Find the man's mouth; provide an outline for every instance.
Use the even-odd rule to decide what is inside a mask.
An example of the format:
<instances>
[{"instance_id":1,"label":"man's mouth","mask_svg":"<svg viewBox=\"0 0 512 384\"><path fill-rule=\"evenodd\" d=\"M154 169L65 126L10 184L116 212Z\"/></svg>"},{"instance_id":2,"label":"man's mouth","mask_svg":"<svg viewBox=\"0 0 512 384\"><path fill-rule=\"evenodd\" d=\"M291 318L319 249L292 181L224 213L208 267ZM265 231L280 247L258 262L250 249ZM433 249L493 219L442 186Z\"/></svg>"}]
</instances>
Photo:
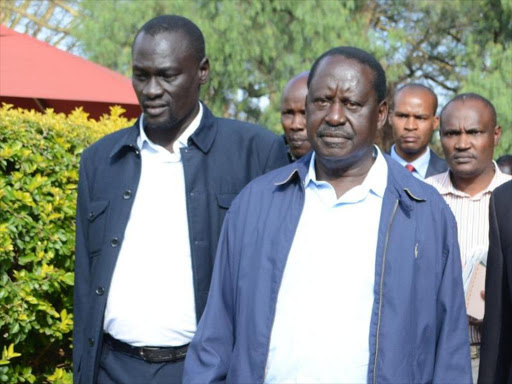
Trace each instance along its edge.
<instances>
[{"instance_id":1,"label":"man's mouth","mask_svg":"<svg viewBox=\"0 0 512 384\"><path fill-rule=\"evenodd\" d=\"M453 158L454 161L459 164L463 164L468 163L474 160L475 158L474 156L468 155L454 155Z\"/></svg>"},{"instance_id":2,"label":"man's mouth","mask_svg":"<svg viewBox=\"0 0 512 384\"><path fill-rule=\"evenodd\" d=\"M351 138L346 135L338 133L331 133L330 132L320 135L320 138L326 143L331 145L334 144L340 144L350 140Z\"/></svg>"},{"instance_id":3,"label":"man's mouth","mask_svg":"<svg viewBox=\"0 0 512 384\"><path fill-rule=\"evenodd\" d=\"M303 145L307 140L307 138L301 137L289 137L288 140L289 144L294 147L299 147Z\"/></svg>"},{"instance_id":4,"label":"man's mouth","mask_svg":"<svg viewBox=\"0 0 512 384\"><path fill-rule=\"evenodd\" d=\"M405 143L414 143L418 141L418 137L416 136L402 136L401 139L402 142Z\"/></svg>"},{"instance_id":5,"label":"man's mouth","mask_svg":"<svg viewBox=\"0 0 512 384\"><path fill-rule=\"evenodd\" d=\"M167 105L163 104L152 104L146 103L148 104L144 104L144 113L151 116L157 116L161 114L167 109Z\"/></svg>"}]
</instances>

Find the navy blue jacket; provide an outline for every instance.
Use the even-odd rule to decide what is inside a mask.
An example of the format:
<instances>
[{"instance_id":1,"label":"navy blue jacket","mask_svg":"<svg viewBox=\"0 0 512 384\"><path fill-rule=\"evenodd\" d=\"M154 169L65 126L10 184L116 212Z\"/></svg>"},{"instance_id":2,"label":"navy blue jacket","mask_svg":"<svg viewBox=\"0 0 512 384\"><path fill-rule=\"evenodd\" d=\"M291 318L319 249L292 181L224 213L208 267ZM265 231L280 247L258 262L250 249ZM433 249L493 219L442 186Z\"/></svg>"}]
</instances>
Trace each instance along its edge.
<instances>
[{"instance_id":1,"label":"navy blue jacket","mask_svg":"<svg viewBox=\"0 0 512 384\"><path fill-rule=\"evenodd\" d=\"M368 383L472 383L467 321L461 275L462 274L455 219L441 196L430 186L416 179L390 157L386 156L389 172L379 224L374 283L374 301L370 326ZM197 332L190 346L185 364L184 383L263 383L278 293L287 259L303 209L305 196L303 185L311 155L307 155L296 162L259 178L249 184L234 201L226 217L220 239L208 302Z\"/></svg>"},{"instance_id":2,"label":"navy blue jacket","mask_svg":"<svg viewBox=\"0 0 512 384\"><path fill-rule=\"evenodd\" d=\"M446 161L440 157L431 149L430 152L430 158L426 174L425 173L425 178L442 173L447 171L448 167Z\"/></svg>"},{"instance_id":3,"label":"navy blue jacket","mask_svg":"<svg viewBox=\"0 0 512 384\"><path fill-rule=\"evenodd\" d=\"M103 318L111 280L138 185L141 171L141 159L137 145L138 121L134 126L118 131L103 138L84 151L81 159L80 176L78 191L74 304L74 341L73 358L75 383L93 383L103 332ZM271 170L288 163L285 147L281 139L272 133L258 126L233 120L216 118L204 105L203 116L199 127L189 139L187 148L181 149L185 177L186 199L197 319L200 319L206 303L217 244L224 217L233 199L250 180ZM179 294L179 290L168 294Z\"/></svg>"}]
</instances>

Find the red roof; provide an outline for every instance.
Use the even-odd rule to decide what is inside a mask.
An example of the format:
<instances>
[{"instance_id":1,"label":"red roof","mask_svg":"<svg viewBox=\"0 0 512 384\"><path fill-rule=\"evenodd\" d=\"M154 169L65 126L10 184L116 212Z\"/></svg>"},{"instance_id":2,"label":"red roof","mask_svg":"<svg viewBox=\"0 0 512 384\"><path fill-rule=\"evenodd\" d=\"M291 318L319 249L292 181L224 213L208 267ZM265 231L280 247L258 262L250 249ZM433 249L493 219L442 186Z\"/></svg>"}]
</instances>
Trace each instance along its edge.
<instances>
[{"instance_id":1,"label":"red roof","mask_svg":"<svg viewBox=\"0 0 512 384\"><path fill-rule=\"evenodd\" d=\"M54 47L27 35L18 33L0 24L0 100L15 104L19 102L21 107L30 102L39 107L52 107L58 112L69 112L77 106L81 106L94 117L98 117L102 113L108 113L108 107L114 105L120 105L127 110L127 117L134 117L140 114L140 108L129 78L109 69Z\"/></svg>"}]
</instances>

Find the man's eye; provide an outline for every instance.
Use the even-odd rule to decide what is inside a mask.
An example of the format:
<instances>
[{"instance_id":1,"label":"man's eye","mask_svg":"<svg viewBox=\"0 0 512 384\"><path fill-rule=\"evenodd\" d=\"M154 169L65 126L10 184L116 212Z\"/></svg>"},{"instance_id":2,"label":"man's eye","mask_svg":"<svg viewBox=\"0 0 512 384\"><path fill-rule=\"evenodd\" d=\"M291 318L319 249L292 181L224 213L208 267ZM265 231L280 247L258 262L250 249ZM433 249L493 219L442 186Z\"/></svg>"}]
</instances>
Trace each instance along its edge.
<instances>
[{"instance_id":1,"label":"man's eye","mask_svg":"<svg viewBox=\"0 0 512 384\"><path fill-rule=\"evenodd\" d=\"M359 107L360 106L356 103L348 101L348 102L345 103L346 107L349 109L355 109Z\"/></svg>"},{"instance_id":2,"label":"man's eye","mask_svg":"<svg viewBox=\"0 0 512 384\"><path fill-rule=\"evenodd\" d=\"M133 77L138 81L143 81L147 79L146 75L142 74L134 74Z\"/></svg>"},{"instance_id":3,"label":"man's eye","mask_svg":"<svg viewBox=\"0 0 512 384\"><path fill-rule=\"evenodd\" d=\"M329 105L329 101L325 99L317 99L315 102L316 105L320 107L325 107Z\"/></svg>"}]
</instances>

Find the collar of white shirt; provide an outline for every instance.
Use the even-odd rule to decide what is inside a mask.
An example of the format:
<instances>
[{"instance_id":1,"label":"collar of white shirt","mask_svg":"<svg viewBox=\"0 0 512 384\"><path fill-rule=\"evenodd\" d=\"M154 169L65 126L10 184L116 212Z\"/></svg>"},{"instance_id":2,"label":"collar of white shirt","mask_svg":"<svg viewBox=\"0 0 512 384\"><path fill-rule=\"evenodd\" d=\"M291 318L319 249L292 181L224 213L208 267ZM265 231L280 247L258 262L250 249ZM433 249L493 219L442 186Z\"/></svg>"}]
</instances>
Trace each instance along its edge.
<instances>
[{"instance_id":1,"label":"collar of white shirt","mask_svg":"<svg viewBox=\"0 0 512 384\"><path fill-rule=\"evenodd\" d=\"M397 153L395 149L395 145L393 145L390 152L390 156L395 160L399 162L401 165L405 167L405 165L410 164L416 169L413 173L414 176L420 176L421 179L424 179L427 172L431 154L430 153L430 149L428 146L425 153L421 155L418 159L410 163L401 158Z\"/></svg>"},{"instance_id":2,"label":"collar of white shirt","mask_svg":"<svg viewBox=\"0 0 512 384\"><path fill-rule=\"evenodd\" d=\"M353 188L347 192L336 201L336 203L353 203L361 201L365 199L367 195L371 192L382 198L384 194L387 183L387 166L386 161L380 150L377 146L374 146L374 153L375 161L364 180L363 183ZM317 180L315 166L316 155L313 151L308 172L305 179L305 188L325 189L328 188L334 190L330 184L324 181Z\"/></svg>"},{"instance_id":3,"label":"collar of white shirt","mask_svg":"<svg viewBox=\"0 0 512 384\"><path fill-rule=\"evenodd\" d=\"M453 194L457 196L469 198L471 200L477 200L481 199L483 195L487 193L491 193L496 187L509 180L510 176L501 172L501 171L495 161L493 161L495 171L495 175L487 187L472 197L468 194L457 189L455 187L451 181L450 173L451 171L449 170L442 174L436 175L432 177L436 187L441 195Z\"/></svg>"},{"instance_id":4,"label":"collar of white shirt","mask_svg":"<svg viewBox=\"0 0 512 384\"><path fill-rule=\"evenodd\" d=\"M202 118L203 112L203 108L201 102L199 102L199 110L196 116L186 129L178 138L173 144L173 151L177 161L181 160L180 148L188 147L188 139L196 130L199 126ZM140 150L142 150L146 148L150 148L155 151L160 152L164 151L170 154L167 150L151 141L147 136L145 132L143 123L144 115L142 114L140 119L139 126L139 136L137 140L137 144Z\"/></svg>"}]
</instances>

